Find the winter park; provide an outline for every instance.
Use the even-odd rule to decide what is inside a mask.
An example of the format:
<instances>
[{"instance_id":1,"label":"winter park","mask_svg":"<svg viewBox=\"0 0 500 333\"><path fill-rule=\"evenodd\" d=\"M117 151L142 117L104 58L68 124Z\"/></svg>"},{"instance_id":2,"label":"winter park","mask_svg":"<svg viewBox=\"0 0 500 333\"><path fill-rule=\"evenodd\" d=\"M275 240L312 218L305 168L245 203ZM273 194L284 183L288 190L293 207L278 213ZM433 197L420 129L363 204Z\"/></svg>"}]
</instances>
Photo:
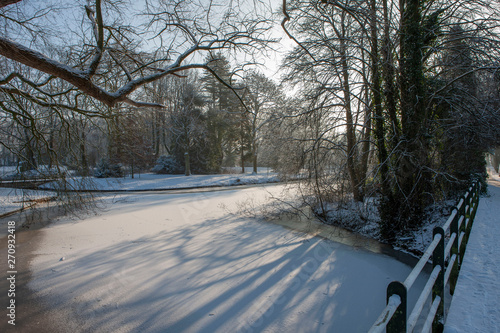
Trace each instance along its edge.
<instances>
[{"instance_id":1,"label":"winter park","mask_svg":"<svg viewBox=\"0 0 500 333\"><path fill-rule=\"evenodd\" d=\"M395 332L500 333L500 7L499 1L345 0L138 0L0 0L0 308L0 332L229 332Z\"/></svg>"}]
</instances>

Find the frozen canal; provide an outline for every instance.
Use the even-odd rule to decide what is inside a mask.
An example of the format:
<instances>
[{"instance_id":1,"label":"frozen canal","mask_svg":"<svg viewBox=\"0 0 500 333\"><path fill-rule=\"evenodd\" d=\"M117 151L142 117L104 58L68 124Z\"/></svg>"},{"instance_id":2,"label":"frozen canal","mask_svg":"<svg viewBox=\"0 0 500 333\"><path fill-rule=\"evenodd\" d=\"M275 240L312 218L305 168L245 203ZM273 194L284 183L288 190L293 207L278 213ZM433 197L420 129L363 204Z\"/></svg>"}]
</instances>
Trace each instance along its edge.
<instances>
[{"instance_id":1,"label":"frozen canal","mask_svg":"<svg viewBox=\"0 0 500 333\"><path fill-rule=\"evenodd\" d=\"M215 192L166 194L159 193L122 195L101 214L80 220L63 218L41 230L41 243L35 251L31 265L32 279L29 285L50 309L60 314L69 331L137 332L366 332L385 306L385 292L388 282L405 279L411 268L389 257L292 231L281 226L234 214L243 203L257 210L268 198L270 192L280 193L281 185ZM418 292L424 284L419 280L412 290Z\"/></svg>"}]
</instances>

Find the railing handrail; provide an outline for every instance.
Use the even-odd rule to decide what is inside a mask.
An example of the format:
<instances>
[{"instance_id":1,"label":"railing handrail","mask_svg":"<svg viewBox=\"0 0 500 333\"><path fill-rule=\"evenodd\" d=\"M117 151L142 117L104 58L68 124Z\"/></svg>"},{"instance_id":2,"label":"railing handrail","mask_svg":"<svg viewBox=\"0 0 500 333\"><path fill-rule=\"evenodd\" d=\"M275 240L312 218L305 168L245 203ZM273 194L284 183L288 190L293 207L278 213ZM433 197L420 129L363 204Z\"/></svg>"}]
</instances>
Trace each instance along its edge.
<instances>
[{"instance_id":1,"label":"railing handrail","mask_svg":"<svg viewBox=\"0 0 500 333\"><path fill-rule=\"evenodd\" d=\"M432 328L432 332L441 331L444 319L444 291L449 281L451 295L453 293L468 239L479 201L480 182L475 181L465 194L461 198L443 226L434 228L434 235L433 240L404 282L394 281L387 288L387 305L370 329L369 333L383 332L385 327L388 333L397 332L413 332L420 316L425 302L432 292L432 302L430 310L424 324L424 331L428 331ZM407 317L407 293L432 255L433 270L408 319ZM449 229L449 242L445 245L445 239Z\"/></svg>"},{"instance_id":2,"label":"railing handrail","mask_svg":"<svg viewBox=\"0 0 500 333\"><path fill-rule=\"evenodd\" d=\"M386 327L387 323L387 318L391 318L401 303L401 299L397 294L396 296L395 294L390 297L389 298L385 309L384 309L379 317L375 323L372 327L370 331L370 333L377 333L382 332L382 330Z\"/></svg>"},{"instance_id":3,"label":"railing handrail","mask_svg":"<svg viewBox=\"0 0 500 333\"><path fill-rule=\"evenodd\" d=\"M425 265L428 261L433 253L434 249L436 248L440 241L442 237L438 234L439 235L435 235L434 239L426 250L417 264L410 273L406 279L403 284L404 284L408 291L413 285L413 284L417 278L420 274Z\"/></svg>"}]
</instances>

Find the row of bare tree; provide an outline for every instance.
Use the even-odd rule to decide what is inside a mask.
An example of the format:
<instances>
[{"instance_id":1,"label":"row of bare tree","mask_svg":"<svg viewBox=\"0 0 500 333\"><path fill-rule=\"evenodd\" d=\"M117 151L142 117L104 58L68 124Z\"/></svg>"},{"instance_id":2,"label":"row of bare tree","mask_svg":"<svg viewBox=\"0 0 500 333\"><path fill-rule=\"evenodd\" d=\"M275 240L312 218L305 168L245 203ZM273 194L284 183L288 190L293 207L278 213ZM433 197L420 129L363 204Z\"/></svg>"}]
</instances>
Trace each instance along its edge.
<instances>
[{"instance_id":1,"label":"row of bare tree","mask_svg":"<svg viewBox=\"0 0 500 333\"><path fill-rule=\"evenodd\" d=\"M0 0L0 17L3 33L0 37L0 97L2 146L30 163L35 164L35 144L44 146L44 155L55 161L59 155L72 156L83 166L95 164L100 150L138 167L143 156L158 156L167 153L178 158L188 175L191 167L216 172L224 162L237 155L241 163L251 159L256 170L258 152L267 151L273 167L287 173L305 172L312 205L319 216L327 218L331 203L348 199L359 203L377 193L383 235L389 239L400 230L417 226L427 205L462 189L474 177L485 178L484 153L500 142L500 30L500 8L496 1L350 0L283 0L280 12L282 29L297 44L283 59L281 88L261 74L246 69L264 51L272 52L274 18L272 6L264 1L161 1L147 0L133 6L122 0L38 2ZM293 96L284 96L283 90L293 91ZM104 128L106 140L98 132ZM85 144L93 141L97 149Z\"/></svg>"},{"instance_id":2,"label":"row of bare tree","mask_svg":"<svg viewBox=\"0 0 500 333\"><path fill-rule=\"evenodd\" d=\"M91 169L97 166L104 168L114 167L117 173L97 173L108 176L123 176L120 166L127 167L133 175L138 170L149 170L161 156L171 156L164 160L172 163L168 169L160 172L177 173L219 173L222 166L233 166L238 162L244 173L246 164L252 163L253 171L257 173L258 155L263 156L270 141L266 131L284 98L276 84L263 75L255 71L246 71L238 82L232 83L235 88L230 89L211 74L199 77L197 72L187 71L185 76L162 78L143 90L142 99L152 104L162 104L165 108L147 107L135 107L127 104L111 107L97 104L91 99L84 99L80 105L95 112L95 117L89 117L78 110L71 110L55 107L42 107L28 103L16 105L11 104L7 110L17 112L20 117L13 117L12 112L3 112L1 130L3 160L12 166L21 162L24 169L35 169L42 164L52 167L63 165L78 170L80 174L88 174ZM216 54L216 58L209 60L211 68L221 78L230 79L231 69L229 63L222 54Z\"/></svg>"},{"instance_id":3,"label":"row of bare tree","mask_svg":"<svg viewBox=\"0 0 500 333\"><path fill-rule=\"evenodd\" d=\"M380 194L380 210L383 236L390 238L399 230L416 227L421 223L425 207L449 194L463 189L473 177L485 178L484 153L499 141L500 117L499 67L500 63L499 3L487 1L423 1L419 0L383 1L325 0L321 1L293 0L283 2L284 19L282 24L288 35L298 44L287 56L283 65L286 75L285 80L303 92L306 107L296 115L298 123L307 123L310 133L299 138L315 170L311 183L320 215L326 215L327 205L322 204L345 196L346 185L355 201L360 201L375 188Z\"/></svg>"}]
</instances>

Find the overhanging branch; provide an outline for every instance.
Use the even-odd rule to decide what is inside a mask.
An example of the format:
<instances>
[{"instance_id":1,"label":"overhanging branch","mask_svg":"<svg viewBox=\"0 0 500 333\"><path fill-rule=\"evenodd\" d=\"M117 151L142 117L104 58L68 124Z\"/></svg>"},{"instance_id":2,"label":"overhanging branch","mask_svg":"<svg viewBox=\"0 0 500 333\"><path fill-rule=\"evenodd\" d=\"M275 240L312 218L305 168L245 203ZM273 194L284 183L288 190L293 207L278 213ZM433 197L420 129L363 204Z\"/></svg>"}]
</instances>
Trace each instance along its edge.
<instances>
[{"instance_id":1,"label":"overhanging branch","mask_svg":"<svg viewBox=\"0 0 500 333\"><path fill-rule=\"evenodd\" d=\"M205 32L184 24L180 17L173 26L188 36L181 46L182 51L168 50L167 53L155 58L153 54L141 52L135 54L132 49L138 46L127 39L125 35L114 36L112 29L104 25L103 16L101 9L101 0L95 0L95 7L85 6L87 16L93 26L95 45L90 46L90 53L86 44L84 51L85 55L78 59L81 63L67 62L58 58L52 58L32 48L20 44L6 36L0 36L0 55L28 67L49 75L48 83L55 78L65 81L83 93L111 107L121 102L136 106L163 107L159 104L132 100L132 94L139 88L169 75L182 76L183 71L196 68L208 70L207 63L195 64L189 63L195 54L203 53L226 48L256 48L267 41L260 38L262 32L268 28L259 28L267 20L242 21L240 26L233 22L225 22L231 31L220 30L213 32ZM0 87L7 89L12 88L10 81L16 78L29 85L42 95L50 96L50 92L34 81L26 81L23 77L10 75L5 78L0 78ZM0 0L0 8L23 0ZM116 72L118 67L126 74L126 81L122 80ZM104 56L107 51L117 66L109 64ZM125 38L131 44L121 45L121 38ZM119 58L115 55L123 51L124 56ZM107 83L111 80L116 78L116 82L112 85ZM104 28L109 34L109 40L106 39ZM112 38L117 44L109 42ZM200 33L195 35L194 30ZM159 64L153 68L153 64Z\"/></svg>"},{"instance_id":2,"label":"overhanging branch","mask_svg":"<svg viewBox=\"0 0 500 333\"><path fill-rule=\"evenodd\" d=\"M0 8L2 8L9 5L17 3L23 0L0 0Z\"/></svg>"}]
</instances>

